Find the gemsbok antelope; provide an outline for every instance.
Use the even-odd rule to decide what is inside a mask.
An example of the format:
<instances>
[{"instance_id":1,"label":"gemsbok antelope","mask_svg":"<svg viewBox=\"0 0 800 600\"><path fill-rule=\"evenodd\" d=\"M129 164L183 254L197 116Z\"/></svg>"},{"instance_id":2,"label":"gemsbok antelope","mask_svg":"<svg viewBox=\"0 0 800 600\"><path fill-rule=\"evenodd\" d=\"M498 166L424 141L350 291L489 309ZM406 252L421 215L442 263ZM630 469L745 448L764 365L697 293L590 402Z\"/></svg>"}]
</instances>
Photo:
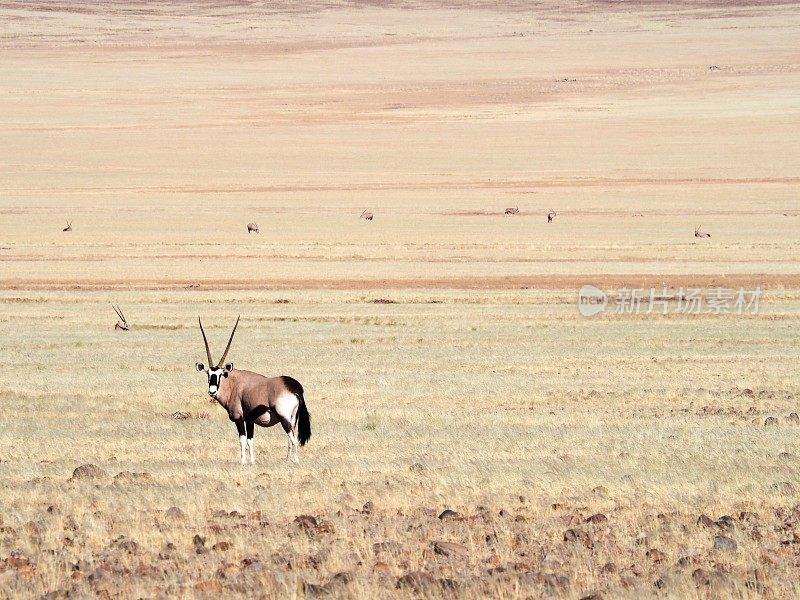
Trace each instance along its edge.
<instances>
[{"instance_id":1,"label":"gemsbok antelope","mask_svg":"<svg viewBox=\"0 0 800 600\"><path fill-rule=\"evenodd\" d=\"M557 214L555 211L550 210L547 215L547 221L548 223L552 223L554 219Z\"/></svg>"},{"instance_id":2,"label":"gemsbok antelope","mask_svg":"<svg viewBox=\"0 0 800 600\"><path fill-rule=\"evenodd\" d=\"M112 309L113 307L116 313L119 318L119 320L115 325L114 329L116 330L129 331L129 326L120 308L112 304Z\"/></svg>"},{"instance_id":3,"label":"gemsbok antelope","mask_svg":"<svg viewBox=\"0 0 800 600\"><path fill-rule=\"evenodd\" d=\"M268 377L246 370L234 369L233 363L223 364L228 354L239 321L238 317L222 357L215 367L212 359L206 335L199 317L198 319L208 360L208 369L201 363L196 363L196 371L208 373L208 393L212 402L216 400L227 412L230 420L235 424L239 436L242 464L246 464L246 449L249 449L250 464L254 464L255 460L253 442L254 426L270 427L280 423L288 437L287 461L299 462L297 445L304 446L311 437L310 416L305 404L303 387L298 381L288 376Z\"/></svg>"},{"instance_id":4,"label":"gemsbok antelope","mask_svg":"<svg viewBox=\"0 0 800 600\"><path fill-rule=\"evenodd\" d=\"M247 228L248 234L252 233L253 232L258 233L259 229L257 223L253 222L251 222L247 224Z\"/></svg>"},{"instance_id":5,"label":"gemsbok antelope","mask_svg":"<svg viewBox=\"0 0 800 600\"><path fill-rule=\"evenodd\" d=\"M68 232L72 231L72 226L71 221L68 221L66 227L65 227L61 230L64 232Z\"/></svg>"},{"instance_id":6,"label":"gemsbok antelope","mask_svg":"<svg viewBox=\"0 0 800 600\"><path fill-rule=\"evenodd\" d=\"M504 212L504 216L511 216L519 214L519 210L518 206L516 207L511 208L513 207L506 208Z\"/></svg>"},{"instance_id":7,"label":"gemsbok antelope","mask_svg":"<svg viewBox=\"0 0 800 600\"><path fill-rule=\"evenodd\" d=\"M701 231L701 226L697 227L696 226L694 233L694 237L701 238L710 238L711 234L704 232Z\"/></svg>"},{"instance_id":8,"label":"gemsbok antelope","mask_svg":"<svg viewBox=\"0 0 800 600\"><path fill-rule=\"evenodd\" d=\"M360 218L365 220L372 221L374 217L374 214L365 209L362 213L361 212Z\"/></svg>"}]
</instances>

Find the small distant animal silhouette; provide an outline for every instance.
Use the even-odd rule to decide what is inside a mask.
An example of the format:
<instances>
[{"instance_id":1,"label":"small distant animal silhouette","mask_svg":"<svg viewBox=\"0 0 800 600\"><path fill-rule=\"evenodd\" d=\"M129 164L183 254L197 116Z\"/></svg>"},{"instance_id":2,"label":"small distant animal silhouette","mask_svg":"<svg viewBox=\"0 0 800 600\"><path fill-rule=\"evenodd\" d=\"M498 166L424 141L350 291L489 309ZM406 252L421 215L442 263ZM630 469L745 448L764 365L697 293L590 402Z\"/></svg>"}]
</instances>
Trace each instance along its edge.
<instances>
[{"instance_id":1,"label":"small distant animal silhouette","mask_svg":"<svg viewBox=\"0 0 800 600\"><path fill-rule=\"evenodd\" d=\"M365 209L362 213L361 212L360 218L365 220L372 221L374 217L374 214Z\"/></svg>"},{"instance_id":2,"label":"small distant animal silhouette","mask_svg":"<svg viewBox=\"0 0 800 600\"><path fill-rule=\"evenodd\" d=\"M72 228L71 221L68 221L66 227L61 230L64 232L68 232L72 231Z\"/></svg>"},{"instance_id":3,"label":"small distant animal silhouette","mask_svg":"<svg viewBox=\"0 0 800 600\"><path fill-rule=\"evenodd\" d=\"M112 309L113 307L120 320L115 324L115 330L129 331L129 326L120 308L112 304Z\"/></svg>"},{"instance_id":4,"label":"small distant animal silhouette","mask_svg":"<svg viewBox=\"0 0 800 600\"><path fill-rule=\"evenodd\" d=\"M696 227L694 232L694 236L698 238L710 238L711 234L710 233L702 232L701 230L701 226L697 226L699 227Z\"/></svg>"},{"instance_id":5,"label":"small distant animal silhouette","mask_svg":"<svg viewBox=\"0 0 800 600\"><path fill-rule=\"evenodd\" d=\"M551 211L548 212L547 217L547 222L549 223L553 222L554 219L557 214L556 212L551 210Z\"/></svg>"},{"instance_id":6,"label":"small distant animal silhouette","mask_svg":"<svg viewBox=\"0 0 800 600\"><path fill-rule=\"evenodd\" d=\"M251 222L247 224L247 228L248 234L253 232L258 233L259 229L257 223L253 222Z\"/></svg>"},{"instance_id":7,"label":"small distant animal silhouette","mask_svg":"<svg viewBox=\"0 0 800 600\"><path fill-rule=\"evenodd\" d=\"M518 205L517 207L511 208L506 208L504 212L504 216L511 216L519 214L519 210Z\"/></svg>"}]
</instances>

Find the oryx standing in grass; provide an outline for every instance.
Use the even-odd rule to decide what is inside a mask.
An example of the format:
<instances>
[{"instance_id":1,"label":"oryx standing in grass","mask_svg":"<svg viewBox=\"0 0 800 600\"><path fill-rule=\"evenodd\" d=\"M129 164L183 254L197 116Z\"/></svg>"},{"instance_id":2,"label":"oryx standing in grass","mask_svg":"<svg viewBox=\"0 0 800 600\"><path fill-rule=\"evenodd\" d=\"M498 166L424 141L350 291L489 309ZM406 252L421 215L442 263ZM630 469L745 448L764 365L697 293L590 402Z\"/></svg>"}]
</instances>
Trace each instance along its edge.
<instances>
[{"instance_id":1,"label":"oryx standing in grass","mask_svg":"<svg viewBox=\"0 0 800 600\"><path fill-rule=\"evenodd\" d=\"M297 444L304 446L311 437L310 417L305 404L302 385L296 380L287 376L269 378L253 372L235 369L232 363L223 364L230 348L239 320L234 327L226 348L219 362L214 366L206 335L201 322L198 318L208 360L208 369L201 363L196 363L196 371L206 371L208 378L208 393L212 400L216 400L228 413L229 419L235 423L239 435L242 465L246 463L246 448L249 448L250 464L255 463L253 442L254 426L270 427L280 422L288 437L287 459L298 463Z\"/></svg>"}]
</instances>

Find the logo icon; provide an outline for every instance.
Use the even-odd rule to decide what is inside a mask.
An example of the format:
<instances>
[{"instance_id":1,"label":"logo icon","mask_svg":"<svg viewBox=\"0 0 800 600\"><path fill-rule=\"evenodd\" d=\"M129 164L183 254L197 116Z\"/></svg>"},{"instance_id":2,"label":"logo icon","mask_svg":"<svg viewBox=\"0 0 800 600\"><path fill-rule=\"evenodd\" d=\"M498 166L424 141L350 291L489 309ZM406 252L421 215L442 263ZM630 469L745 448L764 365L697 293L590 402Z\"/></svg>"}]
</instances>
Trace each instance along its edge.
<instances>
[{"instance_id":1,"label":"logo icon","mask_svg":"<svg viewBox=\"0 0 800 600\"><path fill-rule=\"evenodd\" d=\"M578 309L581 315L587 317L591 317L604 311L608 303L608 296L600 289L592 285L585 285L580 288L578 295Z\"/></svg>"}]
</instances>

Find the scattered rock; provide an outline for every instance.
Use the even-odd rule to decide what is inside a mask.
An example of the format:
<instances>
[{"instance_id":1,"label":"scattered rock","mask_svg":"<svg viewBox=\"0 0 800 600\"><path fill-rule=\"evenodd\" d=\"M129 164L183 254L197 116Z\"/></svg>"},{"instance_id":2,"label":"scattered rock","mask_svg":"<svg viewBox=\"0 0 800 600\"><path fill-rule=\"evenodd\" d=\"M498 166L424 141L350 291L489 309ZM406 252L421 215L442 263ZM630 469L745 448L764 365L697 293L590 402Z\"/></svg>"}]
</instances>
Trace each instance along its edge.
<instances>
[{"instance_id":1,"label":"scattered rock","mask_svg":"<svg viewBox=\"0 0 800 600\"><path fill-rule=\"evenodd\" d=\"M223 587L221 582L217 580L208 579L210 580L203 580L196 583L194 587L199 592L208 593L219 594L223 591Z\"/></svg>"},{"instance_id":2,"label":"scattered rock","mask_svg":"<svg viewBox=\"0 0 800 600\"><path fill-rule=\"evenodd\" d=\"M738 547L736 541L728 537L719 535L714 537L713 548L717 550L730 551L736 551Z\"/></svg>"},{"instance_id":3,"label":"scattered rock","mask_svg":"<svg viewBox=\"0 0 800 600\"><path fill-rule=\"evenodd\" d=\"M787 420L788 421L795 424L800 424L800 417L797 412L793 412L788 415Z\"/></svg>"},{"instance_id":4,"label":"scattered rock","mask_svg":"<svg viewBox=\"0 0 800 600\"><path fill-rule=\"evenodd\" d=\"M597 524L604 523L608 521L607 517L601 513L597 513L592 515L586 519L586 523Z\"/></svg>"},{"instance_id":5,"label":"scattered rock","mask_svg":"<svg viewBox=\"0 0 800 600\"><path fill-rule=\"evenodd\" d=\"M581 597L580 600L602 600L602 596L598 593L594 593Z\"/></svg>"},{"instance_id":6,"label":"scattered rock","mask_svg":"<svg viewBox=\"0 0 800 600\"><path fill-rule=\"evenodd\" d=\"M212 550L216 551L223 552L230 550L232 546L231 542L225 541L221 541L216 543L212 546Z\"/></svg>"},{"instance_id":7,"label":"scattered rock","mask_svg":"<svg viewBox=\"0 0 800 600\"><path fill-rule=\"evenodd\" d=\"M313 530L317 528L318 524L316 517L309 515L300 515L294 518L294 523L300 527L305 530Z\"/></svg>"},{"instance_id":8,"label":"scattered rock","mask_svg":"<svg viewBox=\"0 0 800 600\"><path fill-rule=\"evenodd\" d=\"M372 501L368 501L363 505L361 513L366 514L371 514L374 510L374 504Z\"/></svg>"},{"instance_id":9,"label":"scattered rock","mask_svg":"<svg viewBox=\"0 0 800 600\"><path fill-rule=\"evenodd\" d=\"M391 567L387 563L378 561L373 566L373 572L379 575L390 575L392 571Z\"/></svg>"},{"instance_id":10,"label":"scattered rock","mask_svg":"<svg viewBox=\"0 0 800 600\"><path fill-rule=\"evenodd\" d=\"M165 517L170 520L185 520L186 516L184 512L179 508L175 506L171 506L165 513Z\"/></svg>"},{"instance_id":11,"label":"scattered rock","mask_svg":"<svg viewBox=\"0 0 800 600\"><path fill-rule=\"evenodd\" d=\"M657 549L652 548L646 552L646 556L654 563L661 563L667 560L667 556L663 552Z\"/></svg>"},{"instance_id":12,"label":"scattered rock","mask_svg":"<svg viewBox=\"0 0 800 600\"><path fill-rule=\"evenodd\" d=\"M702 513L698 518L698 524L707 528L715 528L716 524L713 519Z\"/></svg>"},{"instance_id":13,"label":"scattered rock","mask_svg":"<svg viewBox=\"0 0 800 600\"><path fill-rule=\"evenodd\" d=\"M425 466L418 462L416 462L411 465L410 464L409 470L413 473L417 474L421 474L426 470Z\"/></svg>"},{"instance_id":14,"label":"scattered rock","mask_svg":"<svg viewBox=\"0 0 800 600\"><path fill-rule=\"evenodd\" d=\"M711 582L711 577L709 572L701 568L699 568L692 572L692 578L695 583L696 587L708 586Z\"/></svg>"},{"instance_id":15,"label":"scattered rock","mask_svg":"<svg viewBox=\"0 0 800 600\"><path fill-rule=\"evenodd\" d=\"M579 542L587 548L592 550L593 546L593 541L587 532L580 529L573 528L565 531L563 538L565 542Z\"/></svg>"},{"instance_id":16,"label":"scattered rock","mask_svg":"<svg viewBox=\"0 0 800 600\"><path fill-rule=\"evenodd\" d=\"M198 534L196 534L193 538L193 544L195 548L198 552L205 547L206 539Z\"/></svg>"},{"instance_id":17,"label":"scattered rock","mask_svg":"<svg viewBox=\"0 0 800 600\"><path fill-rule=\"evenodd\" d=\"M599 497L606 498L609 494L608 490L605 486L599 485L592 489L593 494Z\"/></svg>"},{"instance_id":18,"label":"scattered rock","mask_svg":"<svg viewBox=\"0 0 800 600\"><path fill-rule=\"evenodd\" d=\"M332 595L331 591L327 587L323 585L319 585L311 583L303 582L303 590L307 598L314 598L330 596Z\"/></svg>"},{"instance_id":19,"label":"scattered rock","mask_svg":"<svg viewBox=\"0 0 800 600\"><path fill-rule=\"evenodd\" d=\"M429 574L423 571L413 571L401 576L397 581L396 587L400 589L409 589L418 594L423 594L427 590L437 585L436 580Z\"/></svg>"},{"instance_id":20,"label":"scattered rock","mask_svg":"<svg viewBox=\"0 0 800 600\"><path fill-rule=\"evenodd\" d=\"M93 480L104 479L108 477L108 474L102 469L93 464L82 464L73 471L70 481L83 480Z\"/></svg>"},{"instance_id":21,"label":"scattered rock","mask_svg":"<svg viewBox=\"0 0 800 600\"><path fill-rule=\"evenodd\" d=\"M438 519L443 520L456 520L460 518L460 514L450 509L446 509L438 515Z\"/></svg>"},{"instance_id":22,"label":"scattered rock","mask_svg":"<svg viewBox=\"0 0 800 600\"><path fill-rule=\"evenodd\" d=\"M467 556L469 552L466 546L457 543L444 541L435 541L433 544L434 553L447 557L454 556Z\"/></svg>"},{"instance_id":23,"label":"scattered rock","mask_svg":"<svg viewBox=\"0 0 800 600\"><path fill-rule=\"evenodd\" d=\"M717 526L722 529L733 529L734 525L734 520L732 516L728 515L724 515L717 520L716 523Z\"/></svg>"},{"instance_id":24,"label":"scattered rock","mask_svg":"<svg viewBox=\"0 0 800 600\"><path fill-rule=\"evenodd\" d=\"M766 418L764 422L764 426L771 426L779 424L778 423L778 419L775 417L771 416Z\"/></svg>"}]
</instances>

